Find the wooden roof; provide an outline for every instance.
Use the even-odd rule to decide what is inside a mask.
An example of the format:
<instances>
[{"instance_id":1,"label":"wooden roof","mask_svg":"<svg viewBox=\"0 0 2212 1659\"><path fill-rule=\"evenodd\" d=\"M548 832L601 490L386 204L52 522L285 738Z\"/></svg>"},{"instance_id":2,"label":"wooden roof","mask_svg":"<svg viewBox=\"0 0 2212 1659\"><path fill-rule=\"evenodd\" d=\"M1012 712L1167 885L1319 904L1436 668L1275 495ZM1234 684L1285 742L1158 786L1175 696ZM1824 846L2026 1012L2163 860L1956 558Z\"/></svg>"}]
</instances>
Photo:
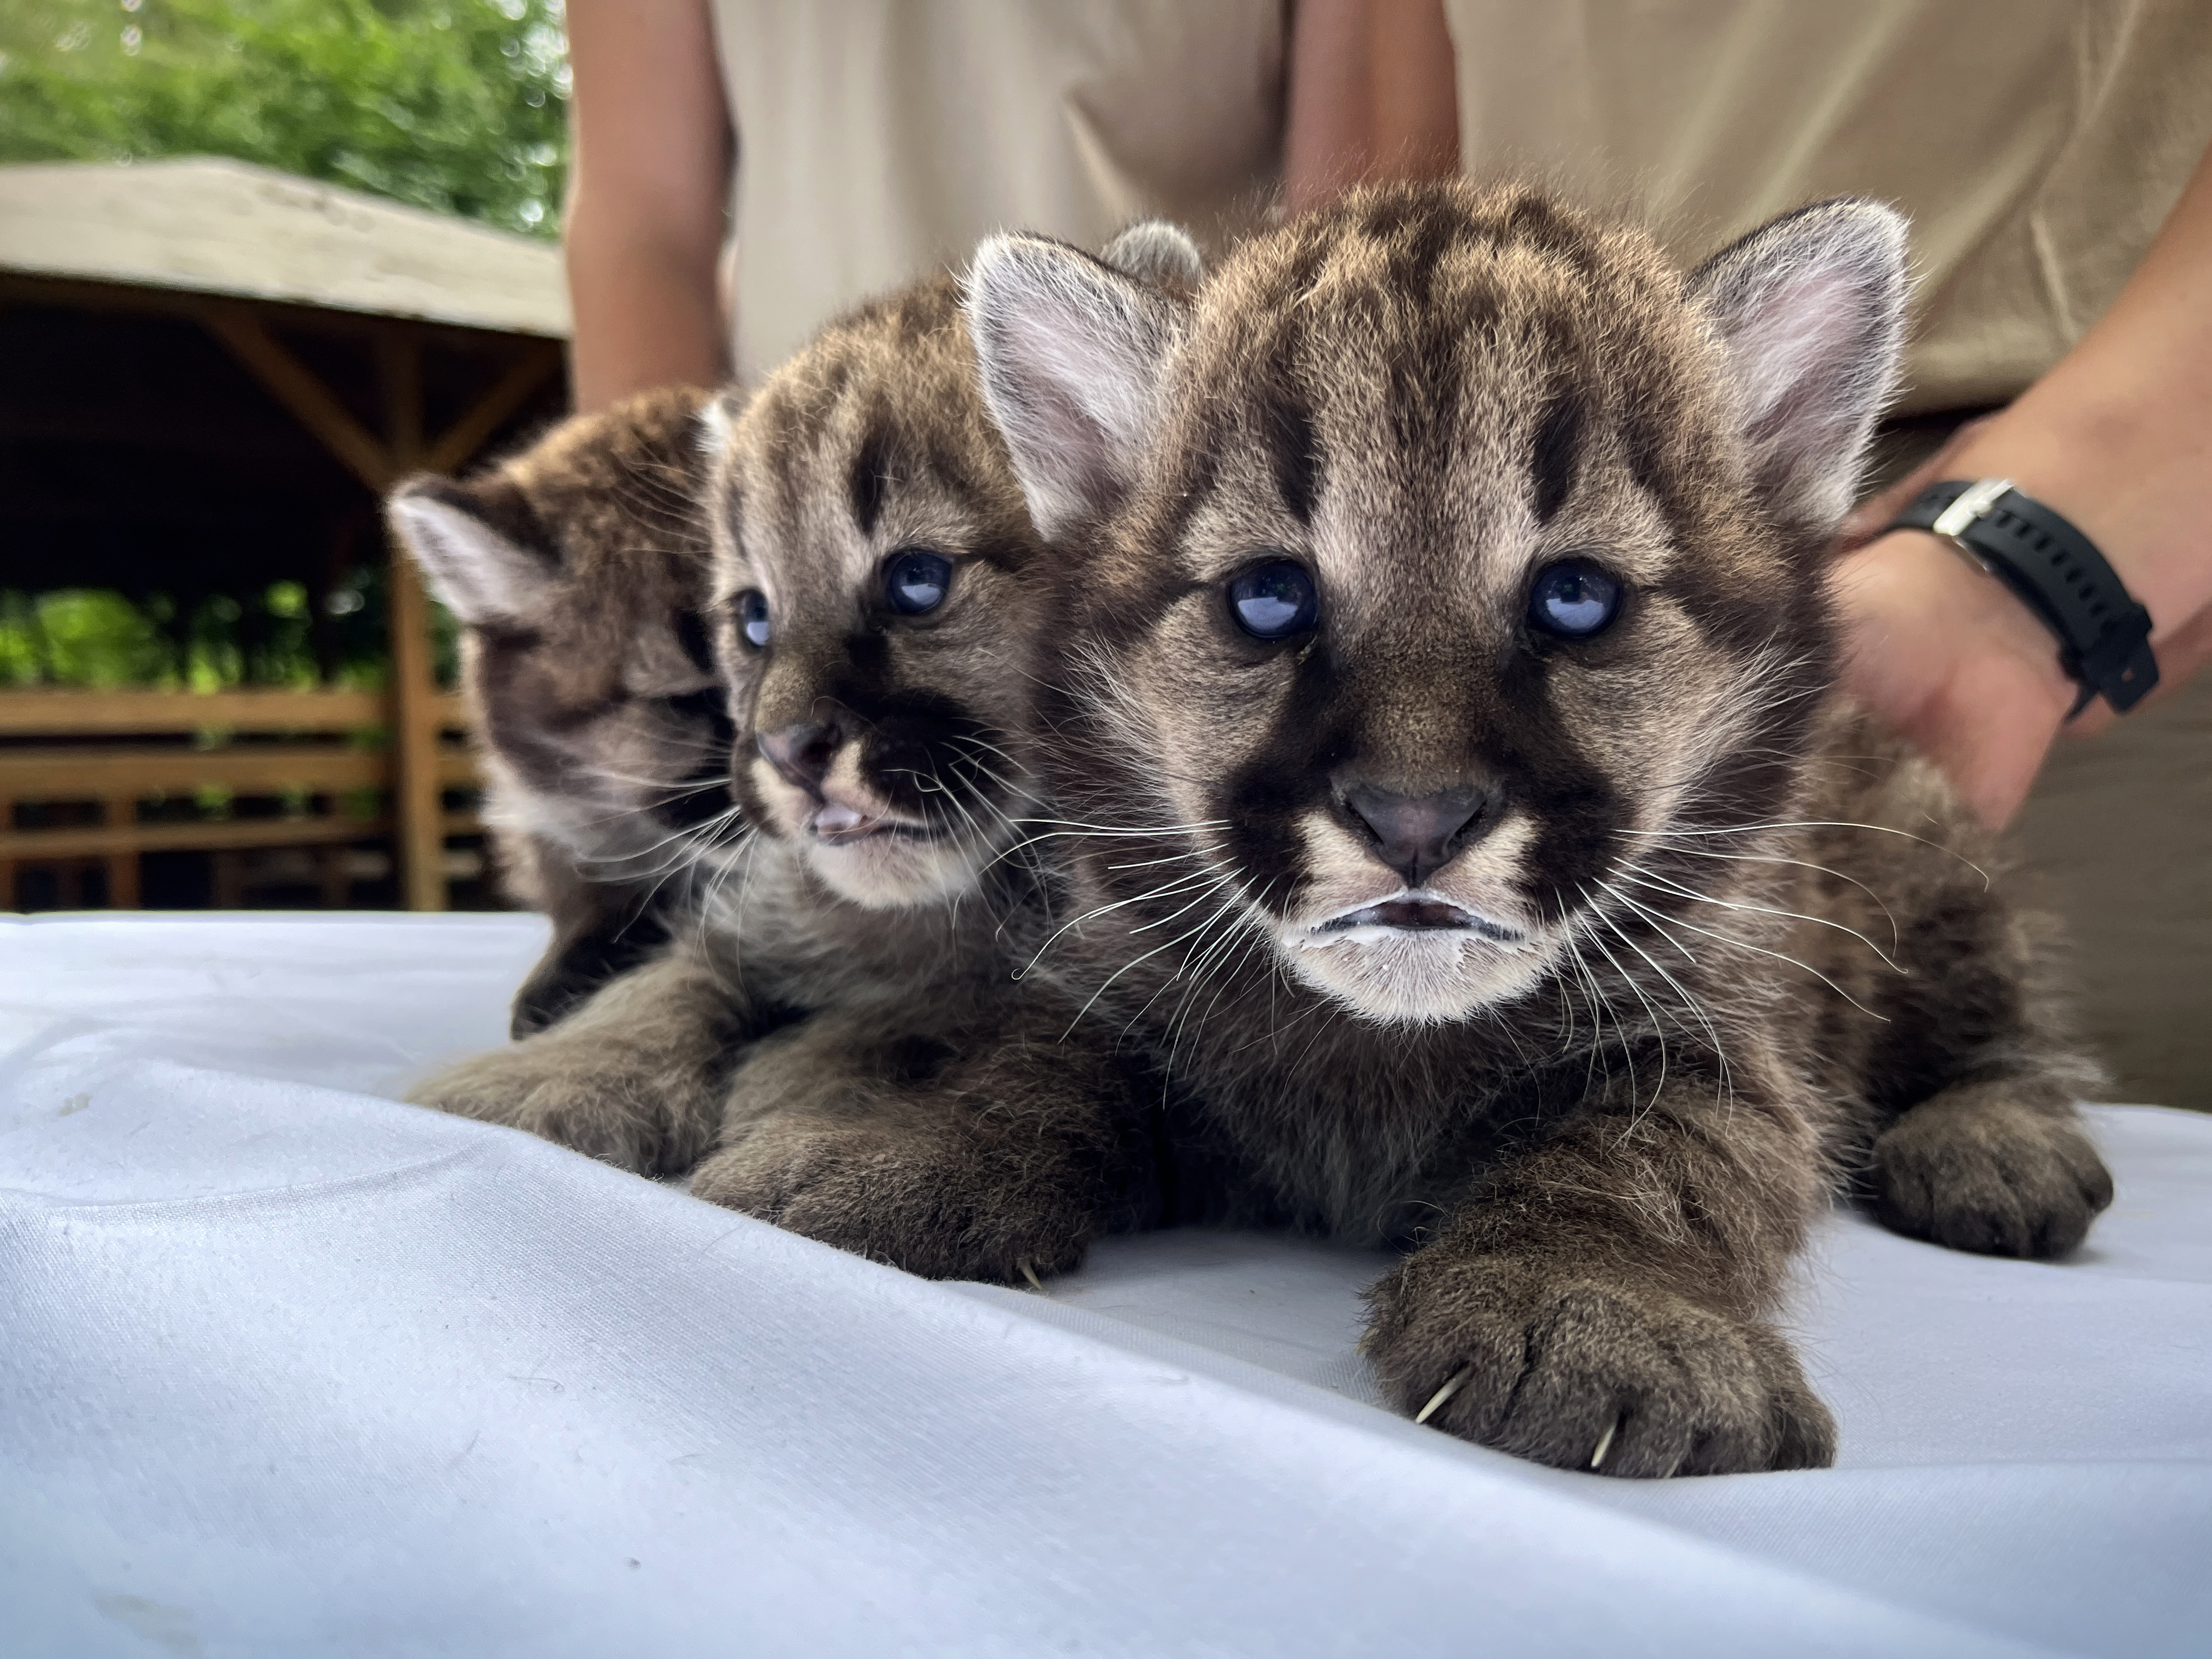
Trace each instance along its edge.
<instances>
[{"instance_id":1,"label":"wooden roof","mask_svg":"<svg viewBox=\"0 0 2212 1659\"><path fill-rule=\"evenodd\" d=\"M568 336L570 315L561 258L553 245L231 160L195 158L130 163L58 163L0 166L0 270L275 301L556 338Z\"/></svg>"}]
</instances>

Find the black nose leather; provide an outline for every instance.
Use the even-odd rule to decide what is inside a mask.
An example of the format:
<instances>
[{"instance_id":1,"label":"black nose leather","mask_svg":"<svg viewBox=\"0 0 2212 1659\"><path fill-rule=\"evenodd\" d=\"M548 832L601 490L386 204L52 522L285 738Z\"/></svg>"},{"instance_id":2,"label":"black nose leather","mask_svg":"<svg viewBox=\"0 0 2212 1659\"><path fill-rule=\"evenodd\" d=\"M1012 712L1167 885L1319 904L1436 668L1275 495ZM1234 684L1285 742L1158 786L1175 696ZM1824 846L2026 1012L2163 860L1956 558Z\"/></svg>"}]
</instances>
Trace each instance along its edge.
<instances>
[{"instance_id":1,"label":"black nose leather","mask_svg":"<svg viewBox=\"0 0 2212 1659\"><path fill-rule=\"evenodd\" d=\"M1494 825L1498 816L1499 792L1492 787L1465 786L1418 797L1367 786L1356 786L1344 791L1345 805L1365 830L1376 855L1413 888L1423 886L1429 876Z\"/></svg>"},{"instance_id":2,"label":"black nose leather","mask_svg":"<svg viewBox=\"0 0 2212 1659\"><path fill-rule=\"evenodd\" d=\"M831 722L805 722L757 735L758 750L782 779L797 787L811 792L817 790L828 771L843 736L840 728Z\"/></svg>"}]
</instances>

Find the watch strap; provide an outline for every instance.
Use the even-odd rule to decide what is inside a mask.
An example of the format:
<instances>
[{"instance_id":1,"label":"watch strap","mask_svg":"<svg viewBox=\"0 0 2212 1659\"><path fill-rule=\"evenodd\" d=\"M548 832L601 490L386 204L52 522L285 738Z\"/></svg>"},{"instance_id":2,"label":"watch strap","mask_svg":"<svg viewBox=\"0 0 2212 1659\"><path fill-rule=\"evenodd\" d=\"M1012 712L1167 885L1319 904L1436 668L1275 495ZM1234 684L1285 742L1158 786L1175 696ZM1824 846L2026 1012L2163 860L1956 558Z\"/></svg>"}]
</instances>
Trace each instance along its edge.
<instances>
[{"instance_id":1,"label":"watch strap","mask_svg":"<svg viewBox=\"0 0 2212 1659\"><path fill-rule=\"evenodd\" d=\"M1948 538L2013 591L2057 636L2061 668L2082 688L2069 719L2100 694L2118 712L2130 708L2159 684L2159 669L2150 645L2151 619L2094 544L2063 516L2000 479L1941 482L1927 489L1889 527L1933 532Z\"/></svg>"}]
</instances>

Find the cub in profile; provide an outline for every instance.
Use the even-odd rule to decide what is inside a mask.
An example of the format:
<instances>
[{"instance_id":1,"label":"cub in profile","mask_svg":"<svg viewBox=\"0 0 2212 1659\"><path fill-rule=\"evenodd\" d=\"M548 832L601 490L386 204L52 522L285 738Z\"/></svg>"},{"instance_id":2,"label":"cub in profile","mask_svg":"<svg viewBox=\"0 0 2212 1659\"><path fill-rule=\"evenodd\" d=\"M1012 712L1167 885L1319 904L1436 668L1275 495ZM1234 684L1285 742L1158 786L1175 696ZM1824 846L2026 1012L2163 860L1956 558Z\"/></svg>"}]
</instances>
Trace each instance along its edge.
<instances>
[{"instance_id":1,"label":"cub in profile","mask_svg":"<svg viewBox=\"0 0 2212 1659\"><path fill-rule=\"evenodd\" d=\"M647 959L667 940L670 920L692 907L696 882L733 854L740 827L726 783L731 735L704 620L709 541L702 509L704 392L669 387L565 422L521 453L465 481L425 475L403 482L388 501L389 517L435 593L462 625L462 679L484 781L483 814L507 890L553 921L555 940L514 999L513 1035L521 1037L553 1023L611 978Z\"/></svg>"}]
</instances>

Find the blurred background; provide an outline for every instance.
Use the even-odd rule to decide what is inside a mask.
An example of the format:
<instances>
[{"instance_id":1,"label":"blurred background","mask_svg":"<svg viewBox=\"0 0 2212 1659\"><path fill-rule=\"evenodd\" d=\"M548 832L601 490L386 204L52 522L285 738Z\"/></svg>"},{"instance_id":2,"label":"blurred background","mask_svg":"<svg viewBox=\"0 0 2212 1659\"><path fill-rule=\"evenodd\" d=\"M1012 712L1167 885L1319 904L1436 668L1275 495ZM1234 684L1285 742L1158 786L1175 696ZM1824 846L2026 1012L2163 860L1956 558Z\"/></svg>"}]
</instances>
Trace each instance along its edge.
<instances>
[{"instance_id":1,"label":"blurred background","mask_svg":"<svg viewBox=\"0 0 2212 1659\"><path fill-rule=\"evenodd\" d=\"M470 764L457 729L451 629L390 561L376 500L393 478L422 465L450 471L544 422L567 407L558 217L567 171L568 74L561 0L12 0L0 9L0 908L494 904L474 821Z\"/></svg>"}]
</instances>

